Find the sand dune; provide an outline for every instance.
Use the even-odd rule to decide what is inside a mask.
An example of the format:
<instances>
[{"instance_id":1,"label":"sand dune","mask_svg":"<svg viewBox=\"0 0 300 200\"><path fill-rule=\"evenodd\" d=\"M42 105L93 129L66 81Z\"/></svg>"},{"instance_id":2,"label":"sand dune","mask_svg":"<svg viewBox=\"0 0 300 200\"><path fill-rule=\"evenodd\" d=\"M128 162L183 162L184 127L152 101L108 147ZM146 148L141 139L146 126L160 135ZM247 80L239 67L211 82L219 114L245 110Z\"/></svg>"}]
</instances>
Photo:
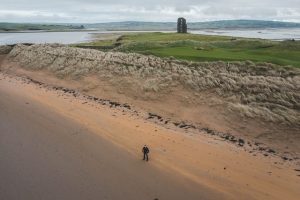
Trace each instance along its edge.
<instances>
[{"instance_id":1,"label":"sand dune","mask_svg":"<svg viewBox=\"0 0 300 200\"><path fill-rule=\"evenodd\" d=\"M18 45L13 48L9 47L2 48L7 52L11 50L4 60L1 69L7 73L27 76L39 81L60 87L70 88L98 98L129 104L146 111L164 117L166 121L178 121L174 123L192 124L200 129L208 129L232 135L245 141L251 141L265 144L277 152L283 154L290 153L292 158L299 158L300 147L298 144L300 140L300 114L299 110L300 70L296 68L278 66L266 63L240 62L189 62L170 59L163 59L156 57L137 54L128 54L116 52L104 52L70 47L56 44L52 45Z\"/></svg>"},{"instance_id":2,"label":"sand dune","mask_svg":"<svg viewBox=\"0 0 300 200\"><path fill-rule=\"evenodd\" d=\"M167 128L145 119L142 112L135 112L131 109L99 104L79 94L75 95L34 83L28 79L21 78L0 74L0 128L1 136L0 199L156 199L294 199L298 199L300 181L296 163L283 161L280 157L272 156L265 157L257 152L256 156L233 144L223 141L216 137L179 130L171 127ZM147 142L151 149L151 158L149 163L141 162L140 147Z\"/></svg>"}]
</instances>

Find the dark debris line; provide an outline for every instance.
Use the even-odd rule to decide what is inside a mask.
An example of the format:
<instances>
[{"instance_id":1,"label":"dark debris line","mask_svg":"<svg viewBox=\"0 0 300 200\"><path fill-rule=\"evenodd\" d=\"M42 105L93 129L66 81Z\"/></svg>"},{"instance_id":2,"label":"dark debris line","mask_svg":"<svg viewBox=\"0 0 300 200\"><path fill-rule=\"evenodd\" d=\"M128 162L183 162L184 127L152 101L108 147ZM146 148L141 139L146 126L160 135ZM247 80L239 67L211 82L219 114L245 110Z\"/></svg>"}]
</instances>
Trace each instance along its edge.
<instances>
[{"instance_id":1,"label":"dark debris line","mask_svg":"<svg viewBox=\"0 0 300 200\"><path fill-rule=\"evenodd\" d=\"M182 121L180 122L174 122L169 119L165 119L161 116L153 113L148 113L146 120L154 120L158 121L164 125L170 124L170 123L177 127L181 129L193 129L210 135L217 136L238 146L243 148L246 144L253 149L248 152L253 154L255 149L260 152L265 156L268 156L269 154L276 155L280 156L283 161L288 161L299 160L298 157L291 158L284 155L281 156L276 153L276 151L268 147L261 143L256 142L252 143L249 141L247 141L247 144L245 140L241 138L237 138L229 133L225 133L212 130L208 128L202 128ZM108 99L103 99L88 95L81 95L81 93L73 89L69 89L64 87L50 86L46 84L27 77L24 78L35 84L40 86L44 86L52 88L53 90L65 92L63 93L67 94L71 94L75 97L82 96L87 99L103 105L108 105L112 108L118 108L116 107L124 108L128 110L131 110L138 115L138 111L132 110L131 106L126 103L124 104L113 101L107 100Z\"/></svg>"},{"instance_id":2,"label":"dark debris line","mask_svg":"<svg viewBox=\"0 0 300 200\"><path fill-rule=\"evenodd\" d=\"M200 132L203 132L210 135L219 137L238 146L239 147L243 147L247 145L252 149L247 152L251 153L255 153L255 150L262 153L264 156L275 155L279 156L281 157L283 161L290 161L297 160L300 158L296 157L292 158L285 156L281 156L277 154L275 150L265 146L264 144L256 142L252 143L249 141L246 142L246 140L241 138L237 138L237 137L229 133L225 133L212 130L208 128L204 128L198 127L192 124L188 124L188 123L182 121L180 122L173 122L172 123L170 119L165 120L162 116L152 113L148 113L148 117L145 119L150 120L155 120L163 124L167 124L171 122L174 126L178 127L178 128L187 130L188 129L192 129L196 130Z\"/></svg>"}]
</instances>

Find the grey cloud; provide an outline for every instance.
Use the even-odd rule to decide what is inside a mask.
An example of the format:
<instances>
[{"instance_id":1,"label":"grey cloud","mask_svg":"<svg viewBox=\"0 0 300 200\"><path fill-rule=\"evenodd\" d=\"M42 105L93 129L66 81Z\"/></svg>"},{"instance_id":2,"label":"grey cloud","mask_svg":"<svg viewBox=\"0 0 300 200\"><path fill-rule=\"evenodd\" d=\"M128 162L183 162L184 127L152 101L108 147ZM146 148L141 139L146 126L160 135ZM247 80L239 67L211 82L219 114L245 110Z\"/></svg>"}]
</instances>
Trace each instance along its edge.
<instances>
[{"instance_id":1,"label":"grey cloud","mask_svg":"<svg viewBox=\"0 0 300 200\"><path fill-rule=\"evenodd\" d=\"M45 1L41 0L0 0L0 21L16 22L20 21L33 22L98 22L121 21L129 20L146 21L175 21L178 16L184 16L190 21L203 21L229 19L256 19L279 20L300 22L300 5L299 0L243 0L146 0L144 1L138 0L57 0Z\"/></svg>"}]
</instances>

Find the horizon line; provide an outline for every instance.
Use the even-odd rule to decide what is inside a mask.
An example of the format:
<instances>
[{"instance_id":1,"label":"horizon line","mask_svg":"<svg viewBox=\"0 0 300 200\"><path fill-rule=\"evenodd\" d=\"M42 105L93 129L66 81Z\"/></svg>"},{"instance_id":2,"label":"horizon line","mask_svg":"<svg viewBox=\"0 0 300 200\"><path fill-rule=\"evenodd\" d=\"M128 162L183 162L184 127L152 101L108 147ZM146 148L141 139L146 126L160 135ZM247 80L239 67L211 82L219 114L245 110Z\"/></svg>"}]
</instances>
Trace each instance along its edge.
<instances>
[{"instance_id":1,"label":"horizon line","mask_svg":"<svg viewBox=\"0 0 300 200\"><path fill-rule=\"evenodd\" d=\"M128 20L124 21L117 21L99 22L46 22L48 21L40 22L35 21L31 22L21 22L23 21L18 22L0 21L0 23L4 23L21 24L99 24L114 23L118 23L135 22L154 23L178 23L175 21L147 21L131 20ZM231 21L258 21L273 22L292 23L296 24L300 24L300 22L287 21L277 20L269 20L251 19L224 19L222 20L215 20L201 21L197 21L187 22L190 23L201 23L212 22Z\"/></svg>"}]
</instances>

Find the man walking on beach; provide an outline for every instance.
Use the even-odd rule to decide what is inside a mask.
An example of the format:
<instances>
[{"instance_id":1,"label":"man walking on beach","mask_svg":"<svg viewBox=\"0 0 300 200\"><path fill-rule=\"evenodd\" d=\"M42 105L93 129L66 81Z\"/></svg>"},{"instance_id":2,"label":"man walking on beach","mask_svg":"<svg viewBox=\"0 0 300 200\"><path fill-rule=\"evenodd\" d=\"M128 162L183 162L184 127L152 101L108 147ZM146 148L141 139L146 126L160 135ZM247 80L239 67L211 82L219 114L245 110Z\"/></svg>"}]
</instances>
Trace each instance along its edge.
<instances>
[{"instance_id":1,"label":"man walking on beach","mask_svg":"<svg viewBox=\"0 0 300 200\"><path fill-rule=\"evenodd\" d=\"M148 147L145 145L144 146L142 150L143 154L143 160L149 161L148 160L148 153L150 152Z\"/></svg>"}]
</instances>

